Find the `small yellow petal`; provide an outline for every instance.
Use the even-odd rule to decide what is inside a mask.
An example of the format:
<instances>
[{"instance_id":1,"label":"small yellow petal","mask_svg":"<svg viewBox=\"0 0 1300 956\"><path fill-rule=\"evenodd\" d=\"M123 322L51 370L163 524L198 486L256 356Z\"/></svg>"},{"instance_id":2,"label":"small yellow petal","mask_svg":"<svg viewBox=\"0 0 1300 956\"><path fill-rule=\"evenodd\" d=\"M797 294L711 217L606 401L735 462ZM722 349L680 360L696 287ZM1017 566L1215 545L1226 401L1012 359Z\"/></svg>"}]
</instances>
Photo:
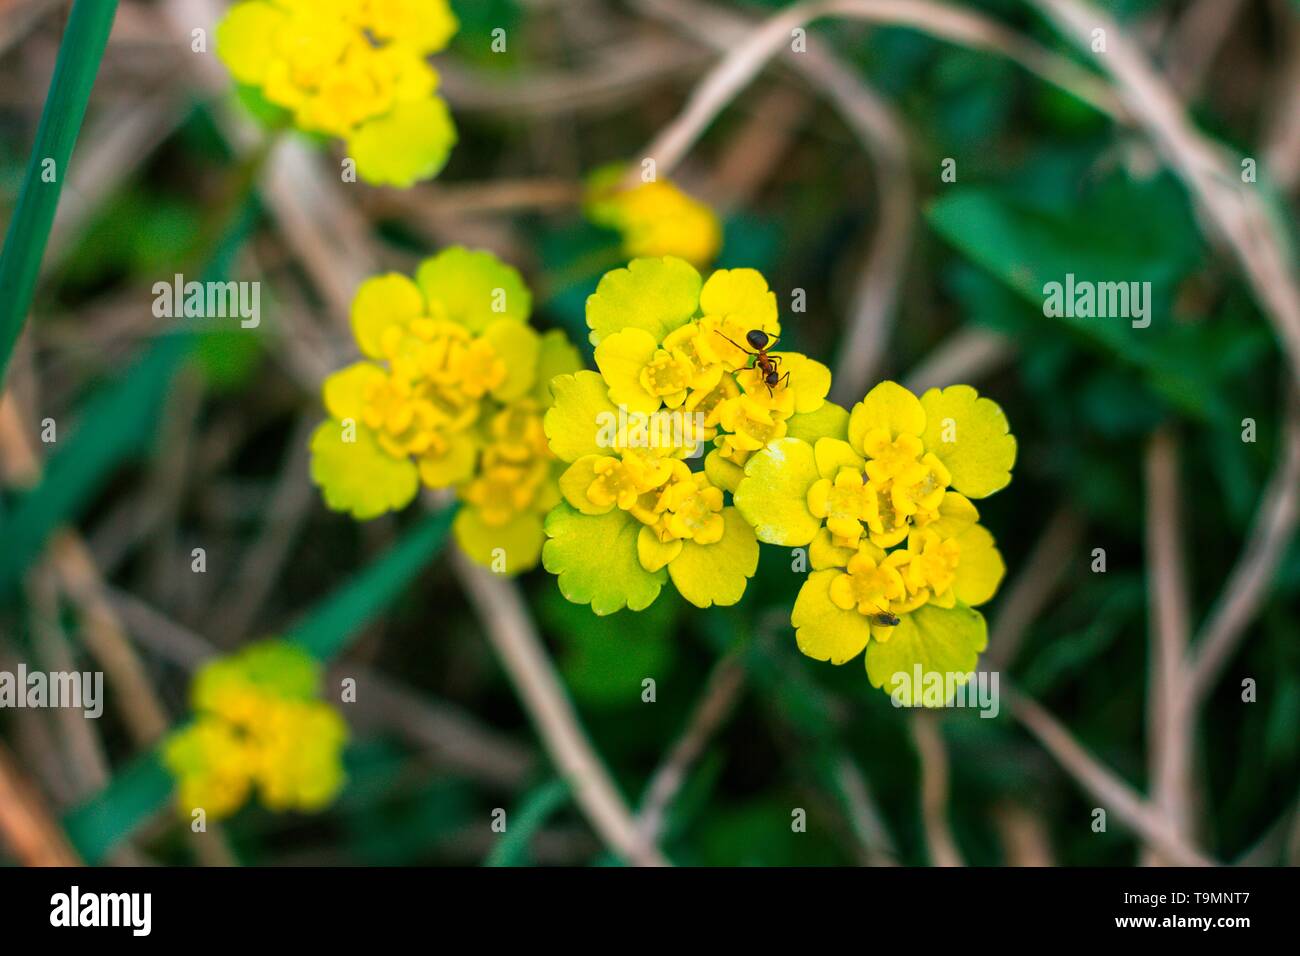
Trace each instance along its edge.
<instances>
[{"instance_id":1,"label":"small yellow petal","mask_svg":"<svg viewBox=\"0 0 1300 956\"><path fill-rule=\"evenodd\" d=\"M427 313L424 298L416 284L406 276L394 272L366 279L358 289L351 306L351 322L354 335L362 352L370 358L381 359L386 357L381 347L385 331L394 325L402 325Z\"/></svg>"},{"instance_id":2,"label":"small yellow petal","mask_svg":"<svg viewBox=\"0 0 1300 956\"><path fill-rule=\"evenodd\" d=\"M884 428L892 441L904 434L920 437L926 426L926 412L918 398L904 387L892 381L884 381L875 386L862 401L855 405L850 414L848 440L855 450L864 454L864 436L869 432Z\"/></svg>"}]
</instances>

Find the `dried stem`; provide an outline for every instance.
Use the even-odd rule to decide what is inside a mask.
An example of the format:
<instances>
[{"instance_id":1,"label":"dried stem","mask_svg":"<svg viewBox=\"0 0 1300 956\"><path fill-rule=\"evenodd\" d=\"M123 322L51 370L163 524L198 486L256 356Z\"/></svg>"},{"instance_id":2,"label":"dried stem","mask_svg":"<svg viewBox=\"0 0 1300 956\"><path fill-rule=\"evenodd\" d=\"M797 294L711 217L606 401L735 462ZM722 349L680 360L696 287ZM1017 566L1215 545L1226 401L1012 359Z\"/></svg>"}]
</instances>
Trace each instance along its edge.
<instances>
[{"instance_id":1,"label":"dried stem","mask_svg":"<svg viewBox=\"0 0 1300 956\"><path fill-rule=\"evenodd\" d=\"M717 661L683 732L649 782L640 805L638 825L646 840L653 843L662 835L668 809L683 785L691 767L699 758L714 735L733 711L745 686L745 669L735 654L730 654Z\"/></svg>"},{"instance_id":2,"label":"dried stem","mask_svg":"<svg viewBox=\"0 0 1300 956\"><path fill-rule=\"evenodd\" d=\"M1300 519L1300 399L1293 390L1288 397L1280 460L1267 486L1246 537L1246 544L1191 652L1186 691L1188 712L1195 714L1266 599L1279 566Z\"/></svg>"},{"instance_id":3,"label":"dried stem","mask_svg":"<svg viewBox=\"0 0 1300 956\"><path fill-rule=\"evenodd\" d=\"M1008 687L1006 691L1013 714L1040 742L1078 783L1124 824L1173 864L1183 866L1215 865L1213 861L1196 849L1159 810L1144 800L1134 790L1105 767L1058 721L1037 702Z\"/></svg>"},{"instance_id":4,"label":"dried stem","mask_svg":"<svg viewBox=\"0 0 1300 956\"><path fill-rule=\"evenodd\" d=\"M1177 95L1153 68L1145 54L1112 17L1081 0L1030 0L1068 37L1089 50L1094 29L1106 30L1107 53L1094 57L1099 66L1113 77L1119 94L1138 125L1146 131L1166 163L1181 178L1216 231L1225 239L1280 339L1295 378L1300 381L1300 290L1279 221L1270 214L1258 190L1243 183L1238 158L1194 128Z\"/></svg>"},{"instance_id":5,"label":"dried stem","mask_svg":"<svg viewBox=\"0 0 1300 956\"><path fill-rule=\"evenodd\" d=\"M482 622L487 635L559 772L570 786L576 802L609 848L635 865L667 865L666 860L652 842L645 839L621 794L585 733L535 629L517 586L457 553L453 552L452 564Z\"/></svg>"},{"instance_id":6,"label":"dried stem","mask_svg":"<svg viewBox=\"0 0 1300 956\"><path fill-rule=\"evenodd\" d=\"M1150 653L1147 736L1148 762L1152 802L1164 812L1173 828L1186 833L1191 823L1192 715L1185 709L1185 663L1190 625L1190 613L1183 554L1181 500L1178 476L1180 451L1175 435L1166 427L1157 431L1148 442L1145 465L1146 511L1145 530L1150 603L1149 619ZM1147 855L1147 864L1162 862L1155 856Z\"/></svg>"},{"instance_id":7,"label":"dried stem","mask_svg":"<svg viewBox=\"0 0 1300 956\"><path fill-rule=\"evenodd\" d=\"M22 775L6 747L0 742L0 834L18 861L24 866L79 866L81 863L56 822L46 811L46 802Z\"/></svg>"},{"instance_id":8,"label":"dried stem","mask_svg":"<svg viewBox=\"0 0 1300 956\"><path fill-rule=\"evenodd\" d=\"M921 807L927 847L932 863L941 867L960 867L965 865L950 828L948 820L949 773L947 754L936 713L921 711L911 722L911 728L921 767Z\"/></svg>"},{"instance_id":9,"label":"dried stem","mask_svg":"<svg viewBox=\"0 0 1300 956\"><path fill-rule=\"evenodd\" d=\"M1052 517L1023 565L1022 569L1001 600L998 614L992 626L987 657L988 666L993 669L1006 669L1012 665L1031 623L1045 607L1060 583L1082 536L1083 523L1078 513L1068 507L1062 507Z\"/></svg>"}]
</instances>

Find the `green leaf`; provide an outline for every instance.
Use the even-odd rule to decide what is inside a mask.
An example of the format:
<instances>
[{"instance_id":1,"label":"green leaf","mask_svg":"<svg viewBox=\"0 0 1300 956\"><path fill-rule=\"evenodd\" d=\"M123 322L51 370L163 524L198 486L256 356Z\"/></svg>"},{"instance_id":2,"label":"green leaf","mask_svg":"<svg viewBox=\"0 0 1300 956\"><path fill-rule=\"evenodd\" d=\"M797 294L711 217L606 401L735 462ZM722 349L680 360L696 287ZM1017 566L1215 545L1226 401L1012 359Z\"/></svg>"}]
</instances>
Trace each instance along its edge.
<instances>
[{"instance_id":1,"label":"green leaf","mask_svg":"<svg viewBox=\"0 0 1300 956\"><path fill-rule=\"evenodd\" d=\"M1177 408L1202 418L1230 420L1220 385L1238 360L1226 361L1218 329L1173 321L1177 284L1199 264L1203 252L1183 196L1165 179L1146 185L1115 179L1086 197L1088 215L1080 218L1077 206L1066 211L1055 204L1015 197L999 189L973 188L958 190L932 204L926 214L932 227L961 252L1029 304L1022 323L1031 333L1050 326L1067 329L1119 364L1142 370L1147 386ZM1049 283L1065 284L1070 274L1077 290L1081 283L1151 283L1146 315L1150 327L1134 328L1130 317L1086 317L1045 314Z\"/></svg>"},{"instance_id":2,"label":"green leaf","mask_svg":"<svg viewBox=\"0 0 1300 956\"><path fill-rule=\"evenodd\" d=\"M527 865L529 842L546 821L569 800L569 787L563 780L557 779L548 782L528 793L519 808L509 817L509 825L505 833L495 845L484 862L485 866L495 867Z\"/></svg>"},{"instance_id":3,"label":"green leaf","mask_svg":"<svg viewBox=\"0 0 1300 956\"><path fill-rule=\"evenodd\" d=\"M2 387L10 355L23 326L30 305L67 169L116 11L117 0L75 0L59 51L50 87L16 207L0 257L0 383Z\"/></svg>"},{"instance_id":4,"label":"green leaf","mask_svg":"<svg viewBox=\"0 0 1300 956\"><path fill-rule=\"evenodd\" d=\"M571 603L552 588L543 592L538 611L546 629L560 645L559 665L566 685L580 702L590 706L607 708L641 706L641 683L647 676L663 681L675 662L676 648L671 639L682 605L669 593L642 612L624 611L602 617L594 614L585 606Z\"/></svg>"}]
</instances>

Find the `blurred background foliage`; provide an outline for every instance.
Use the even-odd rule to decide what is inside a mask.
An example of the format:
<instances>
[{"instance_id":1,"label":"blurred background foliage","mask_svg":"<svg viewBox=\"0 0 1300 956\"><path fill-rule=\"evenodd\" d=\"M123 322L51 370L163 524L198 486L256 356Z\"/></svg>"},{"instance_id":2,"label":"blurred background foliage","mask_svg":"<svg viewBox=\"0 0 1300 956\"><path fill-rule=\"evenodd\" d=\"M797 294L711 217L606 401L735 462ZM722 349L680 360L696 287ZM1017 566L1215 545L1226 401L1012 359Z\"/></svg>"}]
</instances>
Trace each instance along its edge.
<instances>
[{"instance_id":1,"label":"blurred background foliage","mask_svg":"<svg viewBox=\"0 0 1300 956\"><path fill-rule=\"evenodd\" d=\"M902 379L958 334L995 335L997 358L970 380L1002 405L1021 444L1012 487L981 506L1015 580L1052 516L1067 508L1082 528L1062 555L1062 587L1028 628L1007 678L1048 706L1112 770L1146 792L1149 578L1144 551L1143 447L1159 425L1181 437L1184 546L1194 623L1203 621L1231 571L1278 451L1286 367L1273 333L1229 258L1208 243L1186 193L1141 137L995 56L948 45L913 30L837 22L811 31L903 117L920 209L881 377ZM78 212L56 236L10 382L26 433L56 420L45 480L30 492L16 479L0 501L0 663L88 662L86 610L57 590L44 540L62 524L83 536L162 707L174 722L186 714L185 639L225 648L290 628L332 595L375 584L361 573L425 520L415 511L361 525L325 509L305 478L305 428L321 415L312 355L346 352L345 331L261 199L232 230L231 187L239 168L217 116L235 104L187 79L193 58L161 3L125 0L99 79L63 202ZM741 607L699 612L666 593L650 611L599 618L565 601L540 569L519 582L593 741L633 804L683 726L719 660L736 660L746 676L735 711L704 750L669 812L662 848L678 864L851 864L863 861L863 793L885 835L875 848L903 863L928 864L911 715L868 686L860 659L837 669L800 656L787 620L799 582L787 550L768 547ZM616 237L584 222L574 200L436 214L441 202L516 181L539 181L573 195L590 169L638 156L717 56L626 3L595 0L452 0L463 27L440 66L461 139L441 177L406 196L335 183L383 267L403 268L450 242L489 246L522 269L536 292L536 323L563 329L587 351L583 305L602 272L620 263ZM248 808L224 826L227 843L240 863L616 863L584 823L541 749L445 560L430 550L408 568L411 584L368 604L337 669L379 675L387 691L343 708L355 730L346 793L327 813L305 818ZM679 171L682 184L726 216L720 265L760 268L779 295L786 346L836 362L853 287L879 208L866 160L835 110L786 67L770 67L713 125ZM1196 750L1199 845L1229 861L1264 843L1264 862L1282 862L1300 785L1300 550L1291 545L1266 603L1204 708ZM966 861L988 865L1024 859L1024 840L1060 865L1130 865L1137 844L1118 824L1094 833L1089 798L1014 721L1005 707L994 721L955 709L941 717L951 775L947 814ZM1246 0L1214 38L1189 110L1199 126L1246 155L1257 157L1287 63L1300 54L1295 3ZM60 813L84 803L143 752L109 678L109 704L90 741L47 713L0 712L0 734ZM13 204L63 21L61 3L0 2L0 84L0 211ZM150 286L222 256L237 275L262 280L262 326L178 331L149 313ZM1153 323L1044 317L1042 285L1065 276L1153 283ZM1166 66L1181 54L1168 46L1196 2L1114 0L1103 4ZM174 863L196 858L166 813L113 851ZM979 10L1070 56L1078 57L1019 0L982 0ZM452 758L420 727L433 725L493 754L491 770ZM151 119L128 155L107 155L113 115ZM1294 241L1294 188L1261 179ZM92 190L73 189L77 164L105 160ZM767 0L724 5L754 17L786 5ZM488 828L496 807L512 815L509 843ZM190 573L192 548L206 548L207 573ZM793 289L807 290L807 313L788 311ZM1242 704L1240 681L1258 681L1258 702ZM506 29L507 52L491 53L488 35ZM792 832L792 809L807 809L807 833ZM1090 571L1093 548L1106 549L1106 573ZM940 180L943 159L956 159L956 182ZM1241 441L1245 418L1257 422L1257 442Z\"/></svg>"}]
</instances>

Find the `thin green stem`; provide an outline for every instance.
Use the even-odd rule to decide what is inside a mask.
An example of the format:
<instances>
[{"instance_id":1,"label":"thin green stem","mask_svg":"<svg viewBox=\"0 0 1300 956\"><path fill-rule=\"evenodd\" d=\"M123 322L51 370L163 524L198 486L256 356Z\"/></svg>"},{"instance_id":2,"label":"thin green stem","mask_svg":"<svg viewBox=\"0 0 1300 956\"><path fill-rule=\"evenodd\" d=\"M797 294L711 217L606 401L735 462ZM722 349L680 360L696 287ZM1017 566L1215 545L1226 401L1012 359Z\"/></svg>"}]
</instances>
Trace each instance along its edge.
<instances>
[{"instance_id":1,"label":"thin green stem","mask_svg":"<svg viewBox=\"0 0 1300 956\"><path fill-rule=\"evenodd\" d=\"M0 387L30 306L41 262L47 244L70 157L80 129L117 8L117 0L76 0L60 47L51 84L19 196L0 256Z\"/></svg>"}]
</instances>

